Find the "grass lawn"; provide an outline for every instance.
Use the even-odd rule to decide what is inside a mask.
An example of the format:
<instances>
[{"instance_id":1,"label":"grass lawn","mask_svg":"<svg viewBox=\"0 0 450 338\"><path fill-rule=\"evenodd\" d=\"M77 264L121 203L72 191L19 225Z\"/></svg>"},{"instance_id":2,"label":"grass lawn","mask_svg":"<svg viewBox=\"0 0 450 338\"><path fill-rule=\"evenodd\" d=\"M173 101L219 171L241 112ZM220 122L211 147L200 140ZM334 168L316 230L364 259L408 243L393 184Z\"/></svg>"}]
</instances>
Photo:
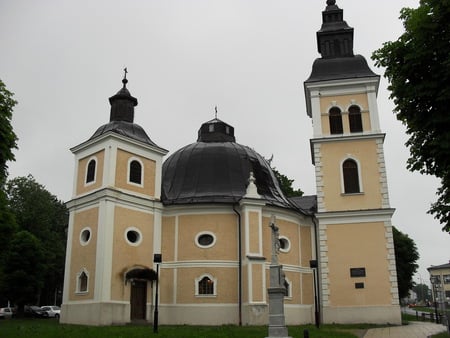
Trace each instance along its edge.
<instances>
[{"instance_id":1,"label":"grass lawn","mask_svg":"<svg viewBox=\"0 0 450 338\"><path fill-rule=\"evenodd\" d=\"M212 327L204 326L159 326L159 332L154 334L152 326L141 326L137 325L94 327L87 326L59 324L57 320L51 319L11 319L11 320L0 320L0 337L23 338L99 338L104 337L112 338L121 337L125 338L144 337L185 338L243 338L263 338L267 336L268 332L267 327L263 326L216 326ZM288 327L289 335L294 338L304 338L303 332L306 328L309 332L309 338L349 338L356 337L367 329L374 326L362 325L324 325L319 329L312 325L305 326L294 326Z\"/></svg>"}]
</instances>

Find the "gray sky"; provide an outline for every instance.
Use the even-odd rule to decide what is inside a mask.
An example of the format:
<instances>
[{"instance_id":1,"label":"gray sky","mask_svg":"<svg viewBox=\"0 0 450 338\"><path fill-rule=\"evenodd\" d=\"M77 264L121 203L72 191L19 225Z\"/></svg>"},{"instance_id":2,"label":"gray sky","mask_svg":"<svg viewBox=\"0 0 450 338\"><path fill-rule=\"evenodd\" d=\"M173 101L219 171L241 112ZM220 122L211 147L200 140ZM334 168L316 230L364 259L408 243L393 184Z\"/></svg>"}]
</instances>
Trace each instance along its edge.
<instances>
[{"instance_id":1,"label":"gray sky","mask_svg":"<svg viewBox=\"0 0 450 338\"><path fill-rule=\"evenodd\" d=\"M0 76L19 103L14 111L13 126L19 140L15 163L10 163L10 178L31 174L53 194L66 202L72 195L74 160L70 148L88 139L99 126L109 121L109 98L120 89L124 66L128 67L129 91L139 100L134 121L143 127L154 142L172 152L196 140L197 132L202 123L214 117L214 105L218 106L218 117L235 127L237 142L250 146L267 158L274 154L273 164L307 194L315 194L314 175L309 146L312 130L311 120L306 114L303 81L309 77L313 61L317 58L316 31L320 29L325 0L83 0L0 0ZM404 144L406 140L405 129L392 113L393 103L388 99L387 82L382 78L378 98L381 126L386 133L385 150L391 206L397 209L392 223L416 242L420 255L420 269L415 280L430 283L426 267L447 263L450 258L450 236L442 232L440 224L426 213L440 183L435 178L406 171L406 163L409 153ZM375 72L382 75L383 70L374 68L370 56L383 42L396 39L404 30L398 18L401 7L417 7L420 0L382 0L376 1L338 0L337 4L344 9L344 18L355 30L355 53L364 55Z\"/></svg>"}]
</instances>

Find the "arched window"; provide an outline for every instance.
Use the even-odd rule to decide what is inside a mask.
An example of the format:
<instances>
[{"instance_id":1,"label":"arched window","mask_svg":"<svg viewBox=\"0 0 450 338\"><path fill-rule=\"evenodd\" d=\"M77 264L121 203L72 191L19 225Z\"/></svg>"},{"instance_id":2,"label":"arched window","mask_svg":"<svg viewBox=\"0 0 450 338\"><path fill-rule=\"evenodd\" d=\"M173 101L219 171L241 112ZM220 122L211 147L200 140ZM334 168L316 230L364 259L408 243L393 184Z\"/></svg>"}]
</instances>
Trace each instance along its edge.
<instances>
[{"instance_id":1,"label":"arched window","mask_svg":"<svg viewBox=\"0 0 450 338\"><path fill-rule=\"evenodd\" d=\"M141 184L142 182L142 166L140 162L136 160L132 160L129 165L129 182L137 184Z\"/></svg>"},{"instance_id":2,"label":"arched window","mask_svg":"<svg viewBox=\"0 0 450 338\"><path fill-rule=\"evenodd\" d=\"M341 111L338 107L334 107L329 110L329 114L330 132L332 134L342 134L343 132L343 128Z\"/></svg>"},{"instance_id":3,"label":"arched window","mask_svg":"<svg viewBox=\"0 0 450 338\"><path fill-rule=\"evenodd\" d=\"M77 293L84 293L88 292L88 281L89 277L88 274L84 268L78 275L77 273Z\"/></svg>"},{"instance_id":4,"label":"arched window","mask_svg":"<svg viewBox=\"0 0 450 338\"><path fill-rule=\"evenodd\" d=\"M214 280L213 280L207 276L203 276L200 280L197 280L197 290L196 290L198 295L215 295L215 284Z\"/></svg>"},{"instance_id":5,"label":"arched window","mask_svg":"<svg viewBox=\"0 0 450 338\"><path fill-rule=\"evenodd\" d=\"M349 106L348 112L349 110L349 120L350 132L362 132L363 130L361 113L361 109L358 106L354 105L350 107Z\"/></svg>"},{"instance_id":6,"label":"arched window","mask_svg":"<svg viewBox=\"0 0 450 338\"><path fill-rule=\"evenodd\" d=\"M91 159L88 163L87 167L86 178L86 183L90 183L95 181L96 164L96 160L95 159Z\"/></svg>"},{"instance_id":7,"label":"arched window","mask_svg":"<svg viewBox=\"0 0 450 338\"><path fill-rule=\"evenodd\" d=\"M344 191L346 194L355 193L360 193L359 178L358 169L358 165L355 160L349 159L348 159L343 162L342 170L343 174L344 187Z\"/></svg>"},{"instance_id":8,"label":"arched window","mask_svg":"<svg viewBox=\"0 0 450 338\"><path fill-rule=\"evenodd\" d=\"M291 283L286 279L284 279L283 285L285 289L285 297L292 297L291 292Z\"/></svg>"}]
</instances>

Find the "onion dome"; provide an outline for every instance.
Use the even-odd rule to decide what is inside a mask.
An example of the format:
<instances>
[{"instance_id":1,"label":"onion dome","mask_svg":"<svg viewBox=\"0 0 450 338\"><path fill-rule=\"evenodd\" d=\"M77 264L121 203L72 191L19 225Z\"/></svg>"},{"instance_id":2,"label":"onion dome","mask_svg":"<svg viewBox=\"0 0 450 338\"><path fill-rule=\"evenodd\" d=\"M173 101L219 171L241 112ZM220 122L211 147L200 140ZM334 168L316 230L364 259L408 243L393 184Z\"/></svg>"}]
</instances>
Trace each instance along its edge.
<instances>
[{"instance_id":1,"label":"onion dome","mask_svg":"<svg viewBox=\"0 0 450 338\"><path fill-rule=\"evenodd\" d=\"M197 142L188 145L180 149L170 156L163 164L162 189L161 201L166 205L194 204L203 203L237 203L246 195L246 191L252 171L256 181L257 192L261 197L268 204L291 208L290 204L283 194L268 162L253 149L235 142L234 127L216 118L203 124L199 129Z\"/></svg>"},{"instance_id":2,"label":"onion dome","mask_svg":"<svg viewBox=\"0 0 450 338\"><path fill-rule=\"evenodd\" d=\"M137 99L131 95L129 91L126 87L127 81L126 76L127 72L125 67L125 75L123 81L122 79L123 86L116 94L109 98L110 106L111 104L110 117L110 122L98 128L96 132L91 136L90 140L98 137L109 132L112 132L135 140L157 148L162 149L152 141L142 127L135 123L134 122L134 108L138 103Z\"/></svg>"}]
</instances>

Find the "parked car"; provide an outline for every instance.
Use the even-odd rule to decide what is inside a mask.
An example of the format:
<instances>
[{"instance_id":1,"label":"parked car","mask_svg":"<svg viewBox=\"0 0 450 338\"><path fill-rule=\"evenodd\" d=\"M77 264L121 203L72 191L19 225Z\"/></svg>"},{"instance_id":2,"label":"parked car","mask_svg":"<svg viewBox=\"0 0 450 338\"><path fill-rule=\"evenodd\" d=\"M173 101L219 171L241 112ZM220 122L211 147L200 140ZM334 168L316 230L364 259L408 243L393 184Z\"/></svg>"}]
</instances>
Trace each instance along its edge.
<instances>
[{"instance_id":1,"label":"parked car","mask_svg":"<svg viewBox=\"0 0 450 338\"><path fill-rule=\"evenodd\" d=\"M14 317L14 313L12 308L8 307L2 307L4 308L0 308L0 319L9 319L13 317Z\"/></svg>"},{"instance_id":2,"label":"parked car","mask_svg":"<svg viewBox=\"0 0 450 338\"><path fill-rule=\"evenodd\" d=\"M25 306L24 308L24 312L25 316L39 318L48 318L48 313L37 306Z\"/></svg>"},{"instance_id":3,"label":"parked car","mask_svg":"<svg viewBox=\"0 0 450 338\"><path fill-rule=\"evenodd\" d=\"M60 307L56 306L42 306L41 308L42 310L47 312L48 316L48 317L55 318L59 318L60 316Z\"/></svg>"}]
</instances>

